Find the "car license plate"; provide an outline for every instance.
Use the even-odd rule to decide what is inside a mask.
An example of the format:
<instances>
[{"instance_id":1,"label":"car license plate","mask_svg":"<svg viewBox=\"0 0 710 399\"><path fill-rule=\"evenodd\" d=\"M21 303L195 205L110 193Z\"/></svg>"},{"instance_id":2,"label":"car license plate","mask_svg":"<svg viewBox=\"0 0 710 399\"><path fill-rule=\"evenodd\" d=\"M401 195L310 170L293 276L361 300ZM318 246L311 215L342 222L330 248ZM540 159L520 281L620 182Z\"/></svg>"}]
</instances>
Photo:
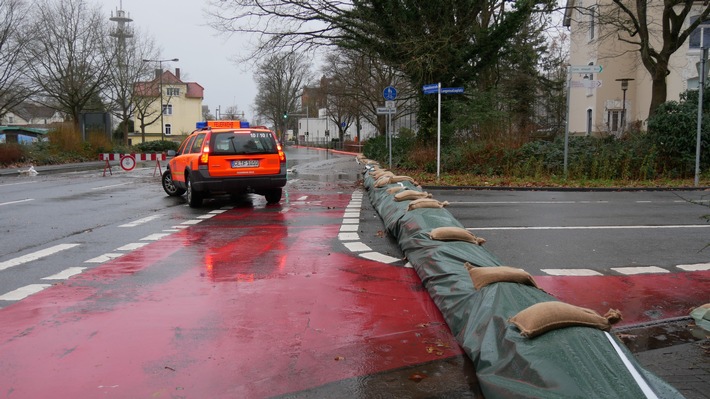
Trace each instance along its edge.
<instances>
[{"instance_id":1,"label":"car license plate","mask_svg":"<svg viewBox=\"0 0 710 399\"><path fill-rule=\"evenodd\" d=\"M233 168L240 168L255 167L259 167L259 160L235 160L231 162L232 169Z\"/></svg>"}]
</instances>

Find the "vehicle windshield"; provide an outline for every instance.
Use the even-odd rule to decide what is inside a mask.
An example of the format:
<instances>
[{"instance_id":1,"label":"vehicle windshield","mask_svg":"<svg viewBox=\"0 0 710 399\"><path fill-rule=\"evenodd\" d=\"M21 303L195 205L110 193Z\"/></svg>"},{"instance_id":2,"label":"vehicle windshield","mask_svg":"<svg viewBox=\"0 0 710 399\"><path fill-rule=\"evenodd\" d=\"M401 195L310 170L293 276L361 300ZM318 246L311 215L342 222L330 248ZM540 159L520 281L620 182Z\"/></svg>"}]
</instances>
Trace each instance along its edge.
<instances>
[{"instance_id":1,"label":"vehicle windshield","mask_svg":"<svg viewBox=\"0 0 710 399\"><path fill-rule=\"evenodd\" d=\"M222 155L266 154L274 154L278 153L275 141L272 135L267 132L226 132L224 133L218 133L213 136L214 147L213 148L213 154Z\"/></svg>"}]
</instances>

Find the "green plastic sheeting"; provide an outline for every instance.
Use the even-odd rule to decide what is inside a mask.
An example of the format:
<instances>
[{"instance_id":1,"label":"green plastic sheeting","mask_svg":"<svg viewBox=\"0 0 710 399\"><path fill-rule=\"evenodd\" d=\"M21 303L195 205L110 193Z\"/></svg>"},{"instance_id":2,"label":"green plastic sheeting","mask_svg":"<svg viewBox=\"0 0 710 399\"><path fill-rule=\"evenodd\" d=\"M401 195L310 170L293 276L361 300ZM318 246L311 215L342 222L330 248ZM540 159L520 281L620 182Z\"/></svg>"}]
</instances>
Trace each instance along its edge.
<instances>
[{"instance_id":1,"label":"green plastic sheeting","mask_svg":"<svg viewBox=\"0 0 710 399\"><path fill-rule=\"evenodd\" d=\"M460 241L438 241L430 238L429 232L436 227L464 227L444 208L427 208L407 210L409 201L397 202L387 189L398 186L421 192L421 188L410 182L395 183L376 188L374 178L368 173L372 166L368 166L364 175L364 184L370 200L388 231L398 242L403 252L420 277L425 287L440 310L454 336L473 362L482 391L486 398L682 398L681 394L668 384L640 366L628 349L612 334L589 327L569 327L551 331L532 339L521 336L520 331L507 320L532 304L557 300L542 290L526 285L504 282L489 285L477 291L464 264L468 262L481 267L502 265L501 261L482 246Z\"/></svg>"}]
</instances>

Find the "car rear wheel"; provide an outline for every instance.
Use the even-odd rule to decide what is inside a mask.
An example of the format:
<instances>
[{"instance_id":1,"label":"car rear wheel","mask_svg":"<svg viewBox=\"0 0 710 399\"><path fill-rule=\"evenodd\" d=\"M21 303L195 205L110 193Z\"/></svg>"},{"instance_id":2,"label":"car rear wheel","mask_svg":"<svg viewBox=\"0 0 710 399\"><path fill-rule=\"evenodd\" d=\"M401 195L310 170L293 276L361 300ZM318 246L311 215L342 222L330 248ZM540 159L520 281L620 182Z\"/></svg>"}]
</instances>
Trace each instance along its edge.
<instances>
[{"instance_id":1,"label":"car rear wheel","mask_svg":"<svg viewBox=\"0 0 710 399\"><path fill-rule=\"evenodd\" d=\"M274 204L278 203L281 199L282 195L282 189L280 188L276 188L278 189L273 189L268 191L265 193L265 197L267 201L268 204Z\"/></svg>"},{"instance_id":2,"label":"car rear wheel","mask_svg":"<svg viewBox=\"0 0 710 399\"><path fill-rule=\"evenodd\" d=\"M199 192L194 190L192 179L189 175L187 179L187 201L189 206L195 208L199 208L202 204L203 198L203 194Z\"/></svg>"},{"instance_id":3,"label":"car rear wheel","mask_svg":"<svg viewBox=\"0 0 710 399\"><path fill-rule=\"evenodd\" d=\"M171 172L168 170L163 173L162 178L162 186L165 192L170 196L180 196L185 193L185 190L180 188L176 187L172 179Z\"/></svg>"}]
</instances>

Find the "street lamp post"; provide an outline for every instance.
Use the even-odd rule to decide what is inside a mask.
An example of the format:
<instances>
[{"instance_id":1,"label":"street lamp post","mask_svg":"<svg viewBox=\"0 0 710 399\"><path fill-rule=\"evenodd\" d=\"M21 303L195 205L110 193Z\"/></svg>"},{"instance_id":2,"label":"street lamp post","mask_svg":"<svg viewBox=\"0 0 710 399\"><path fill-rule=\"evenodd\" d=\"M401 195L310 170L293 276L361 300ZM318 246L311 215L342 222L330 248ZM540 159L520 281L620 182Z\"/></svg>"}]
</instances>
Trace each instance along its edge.
<instances>
[{"instance_id":1,"label":"street lamp post","mask_svg":"<svg viewBox=\"0 0 710 399\"><path fill-rule=\"evenodd\" d=\"M623 133L625 129L626 117L626 92L630 83L627 82L635 80L632 78L622 78L615 81L621 81L621 88L623 93L622 104L622 110L621 121L620 132L619 137Z\"/></svg>"},{"instance_id":2,"label":"street lamp post","mask_svg":"<svg viewBox=\"0 0 710 399\"><path fill-rule=\"evenodd\" d=\"M177 57L172 59L165 59L157 60L143 59L142 61L146 63L149 62L157 62L159 65L160 74L159 77L160 101L160 110L161 132L161 141L164 140L164 120L163 118L165 110L163 102L163 73L162 62L178 62L179 60Z\"/></svg>"}]
</instances>

